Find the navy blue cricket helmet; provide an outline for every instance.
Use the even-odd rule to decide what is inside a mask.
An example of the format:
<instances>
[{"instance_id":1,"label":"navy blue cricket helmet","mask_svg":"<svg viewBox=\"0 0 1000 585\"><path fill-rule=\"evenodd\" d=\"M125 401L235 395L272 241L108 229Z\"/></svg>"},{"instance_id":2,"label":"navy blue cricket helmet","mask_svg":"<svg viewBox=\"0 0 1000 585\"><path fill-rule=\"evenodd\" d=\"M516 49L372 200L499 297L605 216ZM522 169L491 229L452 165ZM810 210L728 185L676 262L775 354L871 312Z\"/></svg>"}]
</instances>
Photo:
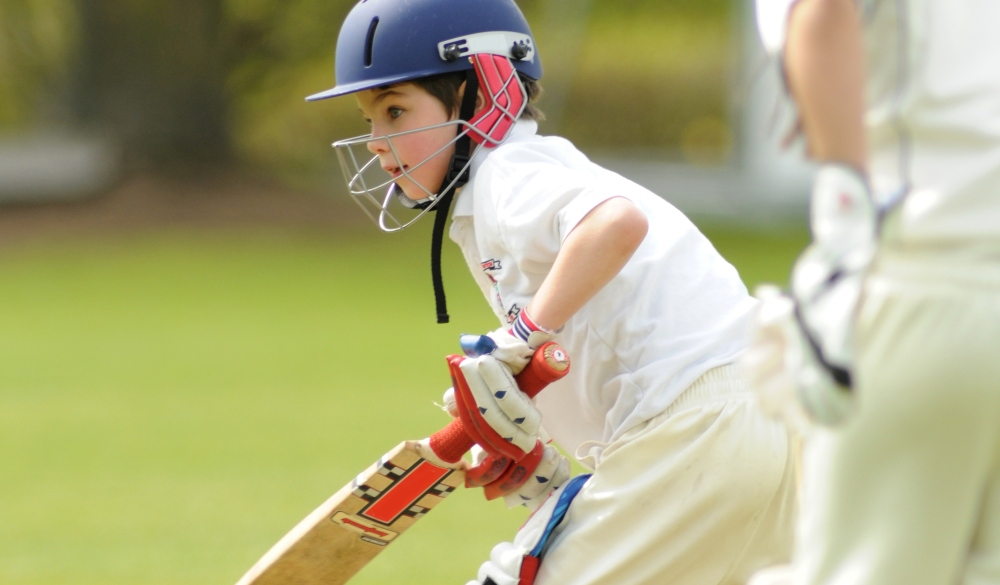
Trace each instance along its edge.
<instances>
[{"instance_id":1,"label":"navy blue cricket helmet","mask_svg":"<svg viewBox=\"0 0 1000 585\"><path fill-rule=\"evenodd\" d=\"M531 31L522 13L513 0L361 0L346 17L338 38L335 64L336 84L334 88L306 97L310 102L433 75L469 70L473 67L467 56L472 54L487 53L509 57L516 70L528 78L536 80L541 78L542 68Z\"/></svg>"}]
</instances>

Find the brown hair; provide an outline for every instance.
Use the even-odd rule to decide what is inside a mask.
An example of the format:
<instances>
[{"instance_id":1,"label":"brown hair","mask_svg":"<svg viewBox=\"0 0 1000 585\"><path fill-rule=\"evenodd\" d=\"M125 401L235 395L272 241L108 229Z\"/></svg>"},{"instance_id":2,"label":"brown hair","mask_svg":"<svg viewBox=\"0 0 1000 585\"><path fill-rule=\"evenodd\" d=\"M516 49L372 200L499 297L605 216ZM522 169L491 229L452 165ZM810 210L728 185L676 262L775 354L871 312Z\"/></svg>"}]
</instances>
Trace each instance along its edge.
<instances>
[{"instance_id":1,"label":"brown hair","mask_svg":"<svg viewBox=\"0 0 1000 585\"><path fill-rule=\"evenodd\" d=\"M419 87L440 101L448 112L457 113L460 106L459 90L466 77L466 72L453 72L416 79L411 82ZM542 95L542 88L538 81L526 77L518 74L527 94L528 102L518 119L540 121L544 120L544 114L533 103Z\"/></svg>"}]
</instances>

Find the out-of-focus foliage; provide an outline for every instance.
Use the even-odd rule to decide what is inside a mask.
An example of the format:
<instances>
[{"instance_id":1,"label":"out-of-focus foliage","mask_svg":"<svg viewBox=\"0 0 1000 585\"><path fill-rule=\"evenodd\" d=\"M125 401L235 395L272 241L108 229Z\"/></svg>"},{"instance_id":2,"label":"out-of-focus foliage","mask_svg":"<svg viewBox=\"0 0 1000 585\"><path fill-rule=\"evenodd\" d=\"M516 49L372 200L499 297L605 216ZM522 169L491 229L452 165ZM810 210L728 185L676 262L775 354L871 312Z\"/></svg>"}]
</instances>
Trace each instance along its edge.
<instances>
[{"instance_id":1,"label":"out-of-focus foliage","mask_svg":"<svg viewBox=\"0 0 1000 585\"><path fill-rule=\"evenodd\" d=\"M728 128L728 80L731 68L730 23L723 3L707 2L704 12L696 10L687 3L680 4L633 1L613 4L596 2L582 52L577 57L576 70L561 131L583 147L645 152L645 158L660 158L664 151L676 151L690 162L721 162L727 154L731 139Z\"/></svg>"},{"instance_id":2,"label":"out-of-focus foliage","mask_svg":"<svg viewBox=\"0 0 1000 585\"><path fill-rule=\"evenodd\" d=\"M732 69L731 0L616 0L522 0L520 4L535 31L546 72L542 82L547 91L539 105L551 115L541 132L563 134L588 151L626 151L661 160L664 156L710 164L725 161L730 144L727 83ZM219 39L226 94L227 125L234 149L241 160L296 178L327 171L333 160L330 141L366 132L351 97L306 104L303 96L333 86L333 56L339 27L354 0L223 0ZM27 125L58 110L59 87L73 77L74 47L78 46L77 9L84 0L7 0L0 4L0 72L8 82L0 85L0 129ZM129 0L129 11L152 9L169 0Z\"/></svg>"},{"instance_id":3,"label":"out-of-focus foliage","mask_svg":"<svg viewBox=\"0 0 1000 585\"><path fill-rule=\"evenodd\" d=\"M320 104L306 104L304 97L333 85L333 59L336 41L342 21L355 2L348 0L225 0L229 44L229 75L227 83L231 98L231 117L237 150L253 162L279 171L291 178L328 168L334 157L329 145L333 140L366 131L352 99L328 100Z\"/></svg>"},{"instance_id":4,"label":"out-of-focus foliage","mask_svg":"<svg viewBox=\"0 0 1000 585\"><path fill-rule=\"evenodd\" d=\"M52 109L52 105L47 98L67 72L71 52L75 41L76 15L71 0L4 0L0 5L0 94L0 129L22 129L38 120L42 112Z\"/></svg>"}]
</instances>

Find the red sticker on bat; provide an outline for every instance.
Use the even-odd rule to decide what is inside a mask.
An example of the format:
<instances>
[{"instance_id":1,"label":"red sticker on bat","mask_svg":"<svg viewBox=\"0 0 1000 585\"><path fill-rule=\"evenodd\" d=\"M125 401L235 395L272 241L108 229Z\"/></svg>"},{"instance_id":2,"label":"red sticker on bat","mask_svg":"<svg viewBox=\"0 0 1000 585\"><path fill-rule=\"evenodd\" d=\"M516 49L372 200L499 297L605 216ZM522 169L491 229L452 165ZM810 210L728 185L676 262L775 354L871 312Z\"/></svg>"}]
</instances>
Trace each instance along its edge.
<instances>
[{"instance_id":1,"label":"red sticker on bat","mask_svg":"<svg viewBox=\"0 0 1000 585\"><path fill-rule=\"evenodd\" d=\"M363 516L384 524L389 525L405 512L427 493L437 486L442 479L449 474L451 470L436 466L426 461L421 460L416 466L409 470L406 474L376 497L360 514Z\"/></svg>"}]
</instances>

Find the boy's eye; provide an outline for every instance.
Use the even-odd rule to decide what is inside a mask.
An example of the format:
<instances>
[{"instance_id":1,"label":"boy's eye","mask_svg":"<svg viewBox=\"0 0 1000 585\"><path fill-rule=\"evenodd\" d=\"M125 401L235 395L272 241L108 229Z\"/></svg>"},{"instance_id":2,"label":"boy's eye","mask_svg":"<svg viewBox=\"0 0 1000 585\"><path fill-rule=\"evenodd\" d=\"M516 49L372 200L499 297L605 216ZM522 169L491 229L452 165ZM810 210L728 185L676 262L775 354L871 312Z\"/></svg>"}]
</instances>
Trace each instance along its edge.
<instances>
[{"instance_id":1,"label":"boy's eye","mask_svg":"<svg viewBox=\"0 0 1000 585\"><path fill-rule=\"evenodd\" d=\"M392 119L398 118L403 112L402 108L396 107L389 107L388 110L389 117Z\"/></svg>"}]
</instances>

